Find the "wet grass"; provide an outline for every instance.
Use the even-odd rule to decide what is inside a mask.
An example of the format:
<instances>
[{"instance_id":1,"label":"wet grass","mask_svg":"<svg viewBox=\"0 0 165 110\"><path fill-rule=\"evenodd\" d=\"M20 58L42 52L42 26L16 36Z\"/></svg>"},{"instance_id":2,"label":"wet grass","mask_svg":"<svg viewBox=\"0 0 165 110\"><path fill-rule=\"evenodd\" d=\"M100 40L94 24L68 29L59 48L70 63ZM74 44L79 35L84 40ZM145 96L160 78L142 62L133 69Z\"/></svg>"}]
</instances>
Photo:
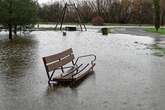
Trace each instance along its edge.
<instances>
[{"instance_id":1,"label":"wet grass","mask_svg":"<svg viewBox=\"0 0 165 110\"><path fill-rule=\"evenodd\" d=\"M160 57L161 57L165 56L165 48L161 48L158 44L153 44L152 47L154 51L153 55Z\"/></svg>"},{"instance_id":2,"label":"wet grass","mask_svg":"<svg viewBox=\"0 0 165 110\"><path fill-rule=\"evenodd\" d=\"M112 28L108 28L108 33L112 33Z\"/></svg>"},{"instance_id":3,"label":"wet grass","mask_svg":"<svg viewBox=\"0 0 165 110\"><path fill-rule=\"evenodd\" d=\"M104 23L103 27L104 26L153 26L150 24L135 24L131 23L133 24L129 23ZM56 22L44 22L40 21L42 22L38 22L38 24L44 24L46 25L49 24L47 25L52 24L56 25ZM64 22L63 25L79 25L79 23L72 22L68 23ZM83 24L87 25L94 25L90 22L86 23Z\"/></svg>"},{"instance_id":4,"label":"wet grass","mask_svg":"<svg viewBox=\"0 0 165 110\"><path fill-rule=\"evenodd\" d=\"M16 43L22 44L20 43L26 44L34 42L33 40L27 37L24 37L19 36L15 37L12 41L12 42L18 44Z\"/></svg>"},{"instance_id":5,"label":"wet grass","mask_svg":"<svg viewBox=\"0 0 165 110\"><path fill-rule=\"evenodd\" d=\"M158 33L164 35L165 35L165 28L160 28L157 32L155 28L146 28L143 30L147 32Z\"/></svg>"},{"instance_id":6,"label":"wet grass","mask_svg":"<svg viewBox=\"0 0 165 110\"><path fill-rule=\"evenodd\" d=\"M38 42L31 37L27 36L26 37L24 36L25 37L19 36L15 37L14 36L13 40L6 39L2 40L1 38L0 43L0 47L8 48L6 47L14 49L15 48L25 48L31 46L33 46Z\"/></svg>"},{"instance_id":7,"label":"wet grass","mask_svg":"<svg viewBox=\"0 0 165 110\"><path fill-rule=\"evenodd\" d=\"M5 39L1 39L0 42L0 68L6 68L6 66L14 70L15 69L20 68L24 67L22 68L27 68L28 65L29 67L34 60L36 56L34 56L35 52L36 52L37 42L36 40L29 36L24 37L22 36L16 36L18 37L13 37L13 40Z\"/></svg>"}]
</instances>

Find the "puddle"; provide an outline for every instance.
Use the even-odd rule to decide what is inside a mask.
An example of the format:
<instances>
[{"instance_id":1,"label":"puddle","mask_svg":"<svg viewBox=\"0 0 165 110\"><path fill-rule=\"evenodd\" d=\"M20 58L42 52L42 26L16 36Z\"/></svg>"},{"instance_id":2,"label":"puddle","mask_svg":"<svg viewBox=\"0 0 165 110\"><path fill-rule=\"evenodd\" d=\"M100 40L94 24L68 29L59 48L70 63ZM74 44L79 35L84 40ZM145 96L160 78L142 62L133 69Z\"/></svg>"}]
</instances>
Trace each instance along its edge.
<instances>
[{"instance_id":1,"label":"puddle","mask_svg":"<svg viewBox=\"0 0 165 110\"><path fill-rule=\"evenodd\" d=\"M32 32L30 36L18 38L12 42L8 41L6 33L0 33L0 110L28 110L32 109L37 110L50 110L54 109L63 110L118 110L122 109L133 110L151 110L155 102L157 110L165 110L164 102L165 98L164 94L165 86L165 75L164 77L165 69L165 61L164 57L156 57L152 54L155 49L151 49L148 47L154 43L154 39L149 37L124 34L110 34L106 37L99 33L98 34L98 29L90 29L85 32L67 32L66 36L63 36L61 32L47 31L40 31ZM96 67L95 68L95 73L83 81L79 86L73 87L56 87L50 88L47 83L47 78L45 69L42 61L42 57L54 54L62 51L68 48L73 48L76 57L80 55L88 54L92 53L97 55Z\"/></svg>"}]
</instances>

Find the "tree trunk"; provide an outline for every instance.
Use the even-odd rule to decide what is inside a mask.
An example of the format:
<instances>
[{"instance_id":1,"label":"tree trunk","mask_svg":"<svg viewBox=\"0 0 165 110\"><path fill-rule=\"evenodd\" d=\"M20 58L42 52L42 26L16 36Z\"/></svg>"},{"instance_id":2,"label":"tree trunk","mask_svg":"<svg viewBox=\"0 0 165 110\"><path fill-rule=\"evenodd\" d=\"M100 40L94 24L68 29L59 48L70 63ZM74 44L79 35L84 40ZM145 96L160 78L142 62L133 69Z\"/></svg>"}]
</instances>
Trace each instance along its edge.
<instances>
[{"instance_id":1,"label":"tree trunk","mask_svg":"<svg viewBox=\"0 0 165 110\"><path fill-rule=\"evenodd\" d=\"M14 29L14 33L16 37L17 35L17 26L15 24Z\"/></svg>"},{"instance_id":2,"label":"tree trunk","mask_svg":"<svg viewBox=\"0 0 165 110\"><path fill-rule=\"evenodd\" d=\"M9 24L9 39L12 40L12 26L13 25Z\"/></svg>"},{"instance_id":3,"label":"tree trunk","mask_svg":"<svg viewBox=\"0 0 165 110\"><path fill-rule=\"evenodd\" d=\"M164 23L164 14L165 16L164 11L162 11L161 16L161 24L163 27Z\"/></svg>"},{"instance_id":4,"label":"tree trunk","mask_svg":"<svg viewBox=\"0 0 165 110\"><path fill-rule=\"evenodd\" d=\"M158 31L160 27L160 0L153 0L155 11L155 27L156 31Z\"/></svg>"},{"instance_id":5,"label":"tree trunk","mask_svg":"<svg viewBox=\"0 0 165 110\"><path fill-rule=\"evenodd\" d=\"M97 0L97 12L98 16L101 16L100 5L100 0Z\"/></svg>"}]
</instances>

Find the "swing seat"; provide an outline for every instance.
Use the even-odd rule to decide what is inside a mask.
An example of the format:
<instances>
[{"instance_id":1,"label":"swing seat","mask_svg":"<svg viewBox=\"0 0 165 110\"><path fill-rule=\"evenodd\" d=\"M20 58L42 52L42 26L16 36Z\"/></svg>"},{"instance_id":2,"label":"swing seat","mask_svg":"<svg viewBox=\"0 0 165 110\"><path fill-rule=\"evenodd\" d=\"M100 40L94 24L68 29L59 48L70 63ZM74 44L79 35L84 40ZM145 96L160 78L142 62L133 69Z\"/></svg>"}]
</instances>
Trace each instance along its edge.
<instances>
[{"instance_id":1,"label":"swing seat","mask_svg":"<svg viewBox=\"0 0 165 110\"><path fill-rule=\"evenodd\" d=\"M93 69L95 65L96 56L92 54L88 55L80 56L74 61L75 58L73 52L72 48L70 48L60 53L53 55L45 57L43 57L43 60L45 67L48 79L48 84L61 83L68 83L68 84L72 82L76 82L82 79L89 74L92 73ZM80 59L85 58L91 58L91 57L93 58L89 63L83 64L80 63ZM55 72L60 70L61 72L61 73L57 75L54 75Z\"/></svg>"},{"instance_id":2,"label":"swing seat","mask_svg":"<svg viewBox=\"0 0 165 110\"><path fill-rule=\"evenodd\" d=\"M65 27L65 30L68 31L77 31L77 28L75 27Z\"/></svg>"}]
</instances>

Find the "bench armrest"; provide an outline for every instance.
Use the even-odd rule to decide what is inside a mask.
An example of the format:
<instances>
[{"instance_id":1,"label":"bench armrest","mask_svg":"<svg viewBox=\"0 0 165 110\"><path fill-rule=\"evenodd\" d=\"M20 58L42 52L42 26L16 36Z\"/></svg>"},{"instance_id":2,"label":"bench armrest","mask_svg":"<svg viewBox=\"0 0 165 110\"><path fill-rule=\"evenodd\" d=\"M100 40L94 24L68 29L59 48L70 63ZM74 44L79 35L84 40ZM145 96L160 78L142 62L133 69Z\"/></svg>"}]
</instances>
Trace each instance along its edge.
<instances>
[{"instance_id":1,"label":"bench armrest","mask_svg":"<svg viewBox=\"0 0 165 110\"><path fill-rule=\"evenodd\" d=\"M87 55L79 56L76 60L74 64L75 66L79 60L80 59L82 58L93 57L93 59L91 61L92 66L96 60L96 55L92 54Z\"/></svg>"},{"instance_id":2,"label":"bench armrest","mask_svg":"<svg viewBox=\"0 0 165 110\"><path fill-rule=\"evenodd\" d=\"M84 64L82 64L80 65L72 70L72 71L62 77L65 77L72 73L75 73L73 72L77 71L76 74L78 71L78 69Z\"/></svg>"}]
</instances>

